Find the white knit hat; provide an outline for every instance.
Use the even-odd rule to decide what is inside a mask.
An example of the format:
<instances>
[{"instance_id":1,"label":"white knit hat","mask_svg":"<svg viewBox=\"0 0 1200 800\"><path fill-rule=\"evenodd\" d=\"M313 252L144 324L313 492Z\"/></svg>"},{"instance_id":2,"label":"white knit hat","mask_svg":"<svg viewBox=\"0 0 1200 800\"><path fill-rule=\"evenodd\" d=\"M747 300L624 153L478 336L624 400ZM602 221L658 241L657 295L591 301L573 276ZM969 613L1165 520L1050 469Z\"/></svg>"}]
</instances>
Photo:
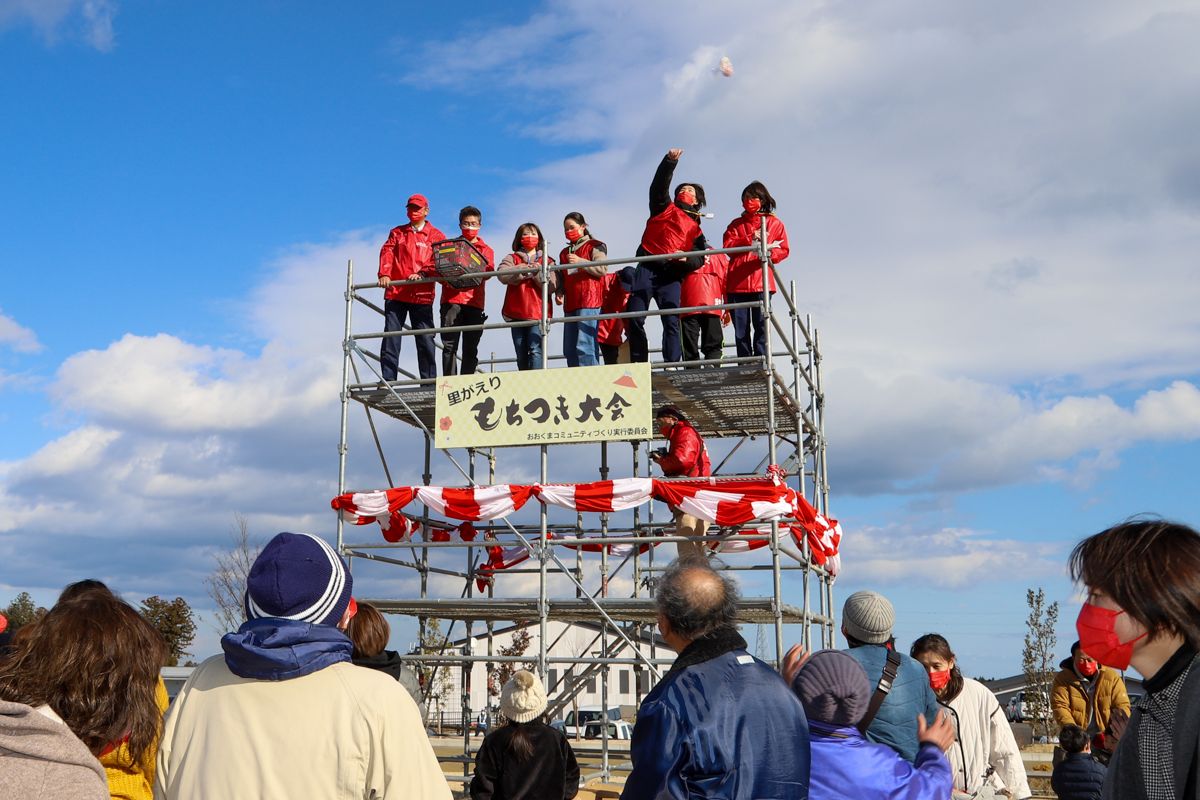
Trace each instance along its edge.
<instances>
[{"instance_id":1,"label":"white knit hat","mask_svg":"<svg viewBox=\"0 0 1200 800\"><path fill-rule=\"evenodd\" d=\"M502 690L500 702L501 713L512 722L524 723L539 717L547 708L547 695L544 687L534 674L526 670L518 670L505 684Z\"/></svg>"}]
</instances>

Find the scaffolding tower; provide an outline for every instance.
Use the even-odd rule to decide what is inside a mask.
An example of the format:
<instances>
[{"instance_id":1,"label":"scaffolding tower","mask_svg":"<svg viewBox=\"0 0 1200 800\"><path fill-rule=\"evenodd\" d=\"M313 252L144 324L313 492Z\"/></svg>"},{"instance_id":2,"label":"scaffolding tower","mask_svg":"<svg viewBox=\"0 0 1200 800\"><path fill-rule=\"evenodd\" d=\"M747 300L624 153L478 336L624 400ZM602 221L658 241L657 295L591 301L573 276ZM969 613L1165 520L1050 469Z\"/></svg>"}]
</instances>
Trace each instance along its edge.
<instances>
[{"instance_id":1,"label":"scaffolding tower","mask_svg":"<svg viewBox=\"0 0 1200 800\"><path fill-rule=\"evenodd\" d=\"M624 664L657 680L674 658L655 638L654 578L671 558L655 552L654 544L684 541L653 521L653 505L618 514L576 514L575 522L552 522L543 503L536 523L516 524L504 518L487 524L489 539L434 542L430 536L397 543L369 540L357 532L350 541L339 515L336 545L349 562L360 559L413 571L419 579L418 596L369 598L382 612L416 617L423 632L427 619L450 620L445 642L461 622L467 645L452 653L437 647L403 657L424 669L459 668L463 716L463 775L469 774L471 693L489 689L471 684L471 666L483 661L488 677L504 662L531 663L545 680L551 666L566 666L562 680L550 694L549 714L556 715L588 681L599 677L602 706L608 709L609 670ZM753 309L765 318L766 355L735 356L732 343L725 342L721 359L684 362L654 361L659 351L651 350L653 403L677 405L708 443L725 440L729 450L713 469L714 481L762 476L769 465L780 465L790 485L822 515L829 514L819 336L808 316L798 311L796 282L773 298L768 275L784 286L769 253L764 221L758 245L674 254L665 258L754 252L762 263L763 293L753 301L692 308L599 314L586 321L659 316L697 310ZM388 486L395 485L379 432L380 416L406 423L423 442L423 484L430 485L433 476L436 379L421 379L400 368L400 380L382 381L378 356L365 347L384 338L539 326L542 336L545 370L564 357L550 355L551 330L580 316L549 318L548 273L596 265L608 268L664 259L661 255L554 265L543 260L537 271L544 289L541 320L354 334L353 312L360 304L382 317L383 309L369 298L380 290L376 282L354 284L354 263L347 263L338 489L345 494L350 405L361 406ZM799 642L809 649L834 646L833 576L814 561L806 540L797 546L781 538L778 522L770 522L769 548L722 558L717 568L771 582L767 596L743 596L738 605L738 621L758 629L746 633L754 652L780 662L787 644L783 625L800 625ZM503 448L442 450L457 477L456 485L492 485ZM597 479L649 476L651 464L642 443L634 442L630 461L617 457L631 442L600 442ZM529 566L496 574L481 594L476 589L482 553L497 542L524 545L530 553ZM551 656L547 628L550 621L591 623L599 632L580 656ZM496 622L511 622L537 628L538 653L519 656L497 655L491 635ZM550 483L551 454L570 456L595 445L539 444L522 449L536 448L540 483ZM499 592L509 574L537 575L536 596L511 597ZM459 596L432 596L429 579L434 575L463 580ZM579 545L598 541L634 545L622 559L610 555L607 547L586 557ZM617 766L610 762L608 727L601 724L600 751L603 777ZM517 361L480 357L479 372L511 371ZM742 462L757 455L757 466L740 474L723 474L740 450ZM616 597L609 591L616 577L631 577L632 590ZM483 625L487 652L471 652L479 625ZM712 524L705 538L718 543L732 534ZM567 584L571 596L552 596L554 582ZM416 520L428 526L440 523L425 510ZM773 649L763 637L773 628ZM636 643L650 642L650 656ZM644 684L636 680L639 703ZM496 277L490 272L463 276ZM642 555L638 545L653 545Z\"/></svg>"}]
</instances>

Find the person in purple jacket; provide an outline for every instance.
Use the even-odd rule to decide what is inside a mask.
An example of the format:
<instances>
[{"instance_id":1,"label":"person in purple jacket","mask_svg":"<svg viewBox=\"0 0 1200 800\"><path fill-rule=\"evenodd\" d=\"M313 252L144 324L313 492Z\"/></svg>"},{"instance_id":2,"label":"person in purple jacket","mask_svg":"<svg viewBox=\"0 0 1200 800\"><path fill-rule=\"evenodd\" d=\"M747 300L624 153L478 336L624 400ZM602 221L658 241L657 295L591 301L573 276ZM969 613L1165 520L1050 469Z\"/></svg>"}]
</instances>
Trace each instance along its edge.
<instances>
[{"instance_id":1,"label":"person in purple jacket","mask_svg":"<svg viewBox=\"0 0 1200 800\"><path fill-rule=\"evenodd\" d=\"M811 764L809 800L945 800L951 796L954 781L944 750L954 742L954 731L949 719L940 713L928 726L923 715L917 717L919 747L914 764L907 761L892 748L867 740L857 726L867 712L873 691L864 668L852 657L841 651L822 649L807 659L792 679L792 689L800 699L809 723Z\"/></svg>"}]
</instances>

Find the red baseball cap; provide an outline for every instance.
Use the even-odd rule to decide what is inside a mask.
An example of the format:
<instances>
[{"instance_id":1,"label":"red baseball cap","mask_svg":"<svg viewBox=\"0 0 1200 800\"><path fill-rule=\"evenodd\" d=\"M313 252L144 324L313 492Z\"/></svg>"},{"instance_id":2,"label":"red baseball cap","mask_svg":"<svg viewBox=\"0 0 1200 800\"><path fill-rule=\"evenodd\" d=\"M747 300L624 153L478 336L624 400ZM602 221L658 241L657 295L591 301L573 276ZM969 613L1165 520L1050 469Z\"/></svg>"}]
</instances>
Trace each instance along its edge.
<instances>
[{"instance_id":1,"label":"red baseball cap","mask_svg":"<svg viewBox=\"0 0 1200 800\"><path fill-rule=\"evenodd\" d=\"M406 205L416 205L422 208L428 208L429 205L426 197L420 194L414 194L408 198Z\"/></svg>"}]
</instances>

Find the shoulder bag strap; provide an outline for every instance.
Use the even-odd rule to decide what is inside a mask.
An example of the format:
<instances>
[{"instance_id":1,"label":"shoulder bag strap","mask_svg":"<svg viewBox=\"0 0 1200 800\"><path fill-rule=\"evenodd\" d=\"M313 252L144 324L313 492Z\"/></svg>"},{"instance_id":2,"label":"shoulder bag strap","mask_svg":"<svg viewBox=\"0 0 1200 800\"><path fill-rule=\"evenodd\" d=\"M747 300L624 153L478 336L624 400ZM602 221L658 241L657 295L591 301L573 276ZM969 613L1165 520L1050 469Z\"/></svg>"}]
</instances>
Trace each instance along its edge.
<instances>
[{"instance_id":1,"label":"shoulder bag strap","mask_svg":"<svg viewBox=\"0 0 1200 800\"><path fill-rule=\"evenodd\" d=\"M888 650L887 659L881 677L873 694L868 708L864 716L857 725L859 731L865 735L886 697L891 690L901 663L900 654L893 650Z\"/></svg>"}]
</instances>

